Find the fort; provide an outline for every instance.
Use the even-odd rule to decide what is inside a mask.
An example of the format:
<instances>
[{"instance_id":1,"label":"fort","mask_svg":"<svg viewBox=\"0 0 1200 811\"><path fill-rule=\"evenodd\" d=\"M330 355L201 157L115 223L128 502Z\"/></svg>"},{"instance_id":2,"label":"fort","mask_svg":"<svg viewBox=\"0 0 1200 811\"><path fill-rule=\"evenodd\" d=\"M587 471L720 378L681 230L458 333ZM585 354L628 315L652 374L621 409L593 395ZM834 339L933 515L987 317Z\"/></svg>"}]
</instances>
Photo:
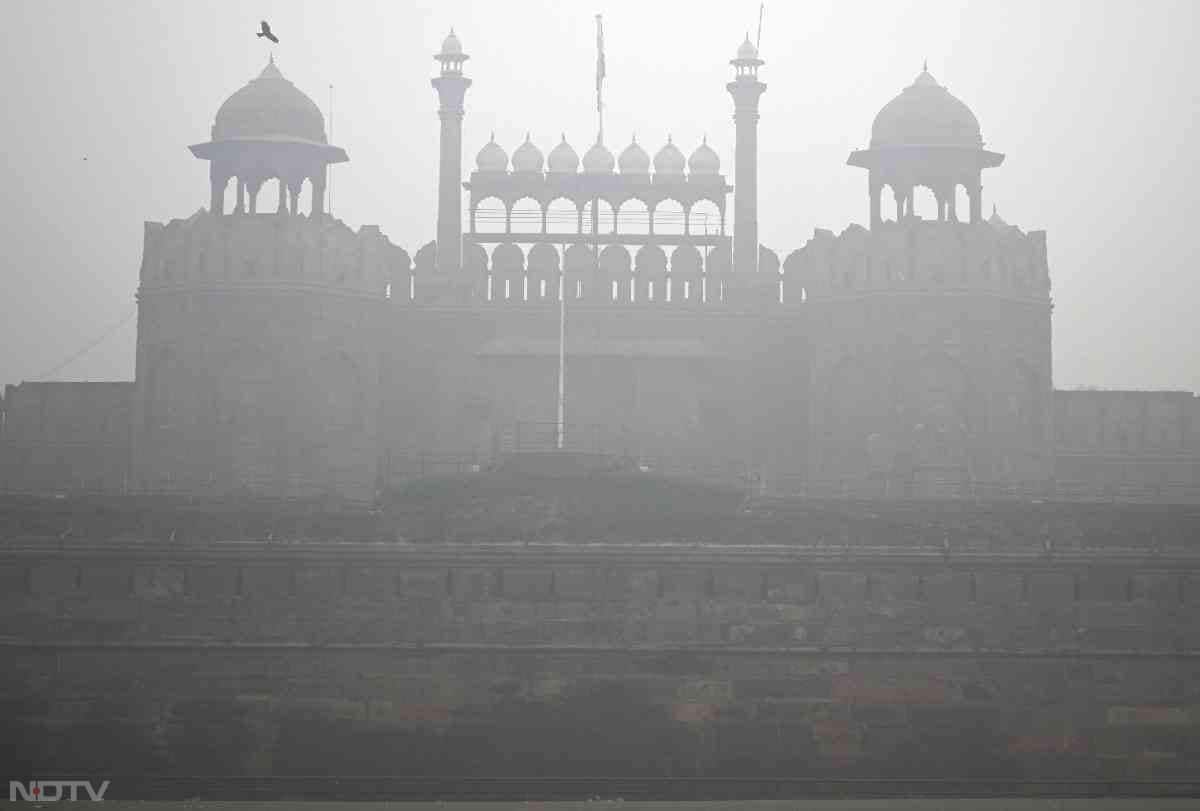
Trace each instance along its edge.
<instances>
[{"instance_id":1,"label":"fort","mask_svg":"<svg viewBox=\"0 0 1200 811\"><path fill-rule=\"evenodd\" d=\"M144 226L135 381L112 383L28 381L5 387L0 455L1 750L21 773L113 775L110 797L267 796L524 796L1197 795L1200 757L1200 401L1190 392L1055 390L1051 365L1051 289L1045 236L985 215L981 174L1000 165L971 110L924 70L875 118L870 144L847 159L868 174L869 225L817 232L782 255L758 243L757 134L764 62L748 40L732 59L735 144L732 184L707 139L687 154L669 138L653 155L635 140L615 157L601 135L580 157L564 135L546 156L528 136L510 155L491 138L467 175L461 165L467 53L452 31L436 55L441 148L436 238L410 253L369 224L354 230L325 211L327 168L350 157L327 139L322 112L271 63L218 109L210 140L190 149L210 166L209 206L186 218ZM275 211L259 207L265 185L278 184ZM937 211L925 220L915 207L928 191Z\"/></svg>"},{"instance_id":2,"label":"fort","mask_svg":"<svg viewBox=\"0 0 1200 811\"><path fill-rule=\"evenodd\" d=\"M687 154L669 138L653 155L635 139L615 156L600 136L580 157L565 135L546 155L529 136L510 155L493 138L478 152L474 171L464 172L462 134L469 58L453 31L435 56L440 138L436 238L409 254L372 226L351 229L325 212L326 168L350 157L327 139L323 113L272 61L218 109L209 140L190 149L210 166L210 205L187 218L146 225L139 287L136 376L129 384L26 382L5 388L0 446L0 486L9 491L228 494L369 501L415 476L498 465L513 450L585 450L635 459L646 468L727 482L755 481L762 492L911 498L1008 494L1194 502L1200 490L1200 400L1188 392L1054 390L1051 363L1051 286L1045 236L984 215L982 176L1005 158L986 148L972 110L924 70L876 115L868 145L847 158L868 176L869 225L824 231L780 254L758 243L758 132L765 64L748 40L731 59L735 143L732 185L707 138ZM259 198L274 183L279 203L268 213Z\"/></svg>"}]
</instances>

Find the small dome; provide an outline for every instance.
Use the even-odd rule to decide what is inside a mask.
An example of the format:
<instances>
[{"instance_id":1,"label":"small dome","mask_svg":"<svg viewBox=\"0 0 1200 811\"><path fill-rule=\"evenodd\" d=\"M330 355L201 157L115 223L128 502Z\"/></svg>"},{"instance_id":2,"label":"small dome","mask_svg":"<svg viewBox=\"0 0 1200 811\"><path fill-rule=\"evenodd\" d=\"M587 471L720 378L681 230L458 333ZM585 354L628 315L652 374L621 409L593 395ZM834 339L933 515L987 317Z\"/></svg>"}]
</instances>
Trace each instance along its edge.
<instances>
[{"instance_id":1,"label":"small dome","mask_svg":"<svg viewBox=\"0 0 1200 811\"><path fill-rule=\"evenodd\" d=\"M720 159L716 152L707 143L706 135L701 144L688 159L688 167L691 174L698 175L714 175L720 172Z\"/></svg>"},{"instance_id":2,"label":"small dome","mask_svg":"<svg viewBox=\"0 0 1200 811\"><path fill-rule=\"evenodd\" d=\"M630 144L621 153L618 160L618 166L621 173L631 175L636 174L643 175L649 173L650 163L650 158L648 154L636 141L635 135Z\"/></svg>"},{"instance_id":3,"label":"small dome","mask_svg":"<svg viewBox=\"0 0 1200 811\"><path fill-rule=\"evenodd\" d=\"M461 56L463 52L462 44L452 27L449 33L442 43L441 51L441 55L446 56Z\"/></svg>"},{"instance_id":4,"label":"small dome","mask_svg":"<svg viewBox=\"0 0 1200 811\"><path fill-rule=\"evenodd\" d=\"M531 142L529 132L526 139L514 152L512 158L512 167L514 172L531 173L539 173L543 171L544 159L542 152Z\"/></svg>"},{"instance_id":5,"label":"small dome","mask_svg":"<svg viewBox=\"0 0 1200 811\"><path fill-rule=\"evenodd\" d=\"M757 50L750 40L747 33L743 42L737 50L737 60L755 60L759 57Z\"/></svg>"},{"instance_id":6,"label":"small dome","mask_svg":"<svg viewBox=\"0 0 1200 811\"><path fill-rule=\"evenodd\" d=\"M872 126L871 146L961 146L981 148L983 144L978 120L967 105L952 95L932 77L927 70L922 70L911 85L881 109Z\"/></svg>"},{"instance_id":7,"label":"small dome","mask_svg":"<svg viewBox=\"0 0 1200 811\"><path fill-rule=\"evenodd\" d=\"M276 66L272 57L259 76L230 96L218 110L212 130L213 140L270 136L286 136L326 144L323 114L313 100L284 78Z\"/></svg>"},{"instance_id":8,"label":"small dome","mask_svg":"<svg viewBox=\"0 0 1200 811\"><path fill-rule=\"evenodd\" d=\"M615 160L612 154L599 140L585 154L582 162L585 173L611 173L615 165Z\"/></svg>"},{"instance_id":9,"label":"small dome","mask_svg":"<svg viewBox=\"0 0 1200 811\"><path fill-rule=\"evenodd\" d=\"M561 141L549 154L547 163L549 172L557 174L573 174L577 172L580 162L578 154L567 142L564 134Z\"/></svg>"},{"instance_id":10,"label":"small dome","mask_svg":"<svg viewBox=\"0 0 1200 811\"><path fill-rule=\"evenodd\" d=\"M477 170L481 172L506 172L508 167L508 155L494 140L493 132L491 138L479 152L476 159Z\"/></svg>"},{"instance_id":11,"label":"small dome","mask_svg":"<svg viewBox=\"0 0 1200 811\"><path fill-rule=\"evenodd\" d=\"M662 175L674 175L683 174L686 163L684 155L673 143L671 136L668 136L668 142L659 150L654 159L655 173Z\"/></svg>"}]
</instances>

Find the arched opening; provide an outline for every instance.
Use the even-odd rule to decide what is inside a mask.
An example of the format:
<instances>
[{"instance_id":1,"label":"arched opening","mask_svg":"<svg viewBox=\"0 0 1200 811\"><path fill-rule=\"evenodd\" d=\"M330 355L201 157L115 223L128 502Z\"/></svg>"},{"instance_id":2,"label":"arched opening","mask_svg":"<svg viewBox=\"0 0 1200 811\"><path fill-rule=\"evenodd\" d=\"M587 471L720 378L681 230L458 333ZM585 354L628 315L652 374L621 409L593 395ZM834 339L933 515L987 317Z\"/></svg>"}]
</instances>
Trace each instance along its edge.
<instances>
[{"instance_id":1,"label":"arched opening","mask_svg":"<svg viewBox=\"0 0 1200 811\"><path fill-rule=\"evenodd\" d=\"M684 235L684 207L679 201L669 198L659 202L656 206L654 212L654 233L664 235Z\"/></svg>"},{"instance_id":2,"label":"arched opening","mask_svg":"<svg viewBox=\"0 0 1200 811\"><path fill-rule=\"evenodd\" d=\"M543 232L543 210L541 204L532 198L526 197L513 202L509 216L510 227L509 232L516 234L539 234Z\"/></svg>"},{"instance_id":3,"label":"arched opening","mask_svg":"<svg viewBox=\"0 0 1200 811\"><path fill-rule=\"evenodd\" d=\"M951 218L952 221L956 219L960 222L965 222L969 221L970 207L970 201L966 186L962 184L955 184L953 191L954 201L954 207Z\"/></svg>"},{"instance_id":4,"label":"arched opening","mask_svg":"<svg viewBox=\"0 0 1200 811\"><path fill-rule=\"evenodd\" d=\"M884 185L881 190L880 197L880 215L881 221L895 221L899 219L897 210L895 194L893 188L889 185Z\"/></svg>"},{"instance_id":5,"label":"arched opening","mask_svg":"<svg viewBox=\"0 0 1200 811\"><path fill-rule=\"evenodd\" d=\"M722 220L719 207L712 201L707 199L702 199L692 205L688 214L689 233L698 236L719 236L722 232Z\"/></svg>"},{"instance_id":6,"label":"arched opening","mask_svg":"<svg viewBox=\"0 0 1200 811\"><path fill-rule=\"evenodd\" d=\"M547 232L554 234L566 234L575 235L579 233L580 222L579 209L573 201L561 197L550 201L547 207Z\"/></svg>"},{"instance_id":7,"label":"arched opening","mask_svg":"<svg viewBox=\"0 0 1200 811\"><path fill-rule=\"evenodd\" d=\"M621 234L628 234L643 235L649 233L649 213L647 205L641 199L629 199L622 203L617 214L617 232Z\"/></svg>"},{"instance_id":8,"label":"arched opening","mask_svg":"<svg viewBox=\"0 0 1200 811\"><path fill-rule=\"evenodd\" d=\"M612 205L607 200L599 199L586 202L584 207L583 220L583 233L589 235L595 233L603 235L615 233L616 222Z\"/></svg>"},{"instance_id":9,"label":"arched opening","mask_svg":"<svg viewBox=\"0 0 1200 811\"><path fill-rule=\"evenodd\" d=\"M506 205L499 198L489 197L479 201L471 213L471 230L476 233L491 234L504 234L506 229L507 213Z\"/></svg>"},{"instance_id":10,"label":"arched opening","mask_svg":"<svg viewBox=\"0 0 1200 811\"><path fill-rule=\"evenodd\" d=\"M932 189L924 185L915 187L913 194L913 215L922 219L934 221L939 220L939 208L936 195Z\"/></svg>"}]
</instances>

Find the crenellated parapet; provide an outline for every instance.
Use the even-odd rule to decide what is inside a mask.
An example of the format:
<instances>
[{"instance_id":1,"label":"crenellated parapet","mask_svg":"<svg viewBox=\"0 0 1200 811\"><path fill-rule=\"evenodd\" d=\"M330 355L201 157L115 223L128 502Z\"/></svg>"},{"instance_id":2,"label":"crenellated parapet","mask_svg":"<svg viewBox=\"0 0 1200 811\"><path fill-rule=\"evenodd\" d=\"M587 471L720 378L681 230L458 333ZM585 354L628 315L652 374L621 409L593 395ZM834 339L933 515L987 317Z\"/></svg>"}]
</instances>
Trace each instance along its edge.
<instances>
[{"instance_id":1,"label":"crenellated parapet","mask_svg":"<svg viewBox=\"0 0 1200 811\"><path fill-rule=\"evenodd\" d=\"M140 296L213 289L264 290L289 288L383 298L393 272L408 270L407 257L387 240L377 226L363 226L356 232L339 220L326 216L239 215L216 217L202 210L187 219L145 224L143 257L140 275Z\"/></svg>"},{"instance_id":2,"label":"crenellated parapet","mask_svg":"<svg viewBox=\"0 0 1200 811\"><path fill-rule=\"evenodd\" d=\"M555 304L565 295L567 301L597 306L774 310L784 310L782 278L777 253L761 245L759 261L763 273L732 275L730 237L716 237L714 245L664 244L656 240L593 242L589 237L577 235L567 242L502 240L487 244L467 240L463 246L461 274L445 274L439 271L437 243L430 241L415 252L410 269L402 261L393 263L392 298L397 305L495 307Z\"/></svg>"},{"instance_id":3,"label":"crenellated parapet","mask_svg":"<svg viewBox=\"0 0 1200 811\"><path fill-rule=\"evenodd\" d=\"M1040 302L1049 301L1050 283L1044 230L1026 233L995 218L978 224L916 220L886 222L871 230L853 224L837 235L819 228L809 242L788 256L783 265L785 291L803 291L805 300L854 298L877 293L904 293L967 292Z\"/></svg>"}]
</instances>

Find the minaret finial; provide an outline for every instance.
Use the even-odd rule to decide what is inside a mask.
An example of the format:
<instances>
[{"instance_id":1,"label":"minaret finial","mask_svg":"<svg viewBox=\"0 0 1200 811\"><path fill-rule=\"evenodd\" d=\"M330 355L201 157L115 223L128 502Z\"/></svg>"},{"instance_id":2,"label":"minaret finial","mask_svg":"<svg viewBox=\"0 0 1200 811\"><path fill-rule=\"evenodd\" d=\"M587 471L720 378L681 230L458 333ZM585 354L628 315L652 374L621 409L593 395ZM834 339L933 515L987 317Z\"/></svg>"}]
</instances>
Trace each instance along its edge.
<instances>
[{"instance_id":1,"label":"minaret finial","mask_svg":"<svg viewBox=\"0 0 1200 811\"><path fill-rule=\"evenodd\" d=\"M928 72L928 64L927 57L923 62L923 72Z\"/></svg>"},{"instance_id":2,"label":"minaret finial","mask_svg":"<svg viewBox=\"0 0 1200 811\"><path fill-rule=\"evenodd\" d=\"M993 202L993 210L992 214L993 218L998 216L997 204Z\"/></svg>"}]
</instances>

